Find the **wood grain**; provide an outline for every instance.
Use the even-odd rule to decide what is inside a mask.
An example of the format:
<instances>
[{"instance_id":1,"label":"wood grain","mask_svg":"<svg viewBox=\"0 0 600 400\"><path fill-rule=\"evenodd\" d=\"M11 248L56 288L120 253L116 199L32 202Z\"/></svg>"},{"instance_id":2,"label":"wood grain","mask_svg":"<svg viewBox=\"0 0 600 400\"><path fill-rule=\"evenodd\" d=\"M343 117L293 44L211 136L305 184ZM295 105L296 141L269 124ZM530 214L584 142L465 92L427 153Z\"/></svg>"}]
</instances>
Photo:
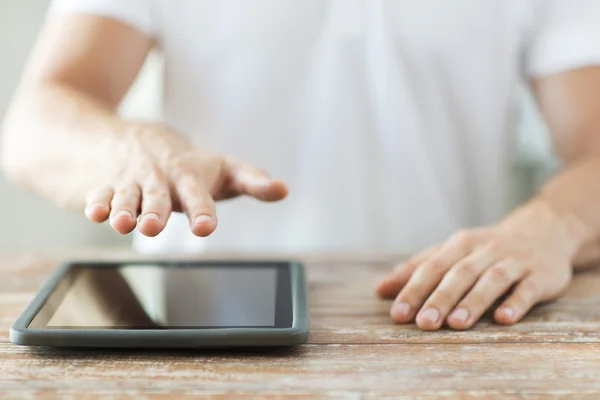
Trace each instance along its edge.
<instances>
[{"instance_id":1,"label":"wood grain","mask_svg":"<svg viewBox=\"0 0 600 400\"><path fill-rule=\"evenodd\" d=\"M532 399L571 398L600 399L600 270L591 270L577 275L571 287L559 301L539 307L523 322L513 327L501 327L486 320L469 332L442 331L431 333L421 332L411 325L401 326L392 324L388 317L388 303L376 298L373 293L374 283L389 271L393 259L399 258L392 255L306 255L309 281L311 324L310 344L291 349L228 351L126 351L56 350L15 346L8 342L8 328L57 264L57 258L33 254L23 255L0 255L0 398L68 398L79 399L122 398L132 395L150 399L191 398L201 394L209 398L276 398L289 397L306 399L437 398L519 398ZM124 256L103 254L104 258Z\"/></svg>"},{"instance_id":2,"label":"wood grain","mask_svg":"<svg viewBox=\"0 0 600 400\"><path fill-rule=\"evenodd\" d=\"M311 317L311 343L434 343L571 342L600 342L600 269L593 269L577 274L568 290L558 301L536 307L521 323L511 327L496 325L488 315L473 330L466 332L453 331L448 329L436 332L421 332L412 325L396 325L391 322L388 315L390 302L377 299L373 292L376 282L390 270L389 265L384 263L360 264L313 264L308 265Z\"/></svg>"},{"instance_id":3,"label":"wood grain","mask_svg":"<svg viewBox=\"0 0 600 400\"><path fill-rule=\"evenodd\" d=\"M160 393L248 393L333 394L337 392L361 394L469 393L474 394L571 394L600 393L600 344L516 344L476 345L449 344L443 345L397 345L307 345L291 351L199 352L64 351L31 350L7 345L1 345L0 384L5 390L23 394L55 391L76 393L88 390L108 393L117 391Z\"/></svg>"}]
</instances>

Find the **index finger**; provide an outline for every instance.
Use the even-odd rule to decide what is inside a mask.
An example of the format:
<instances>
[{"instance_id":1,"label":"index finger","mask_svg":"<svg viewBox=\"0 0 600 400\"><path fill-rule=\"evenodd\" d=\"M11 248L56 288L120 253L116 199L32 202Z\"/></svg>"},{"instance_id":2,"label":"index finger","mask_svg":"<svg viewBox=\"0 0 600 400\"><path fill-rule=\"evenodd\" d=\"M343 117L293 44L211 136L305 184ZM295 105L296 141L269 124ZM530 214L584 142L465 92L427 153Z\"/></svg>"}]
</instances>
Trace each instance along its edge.
<instances>
[{"instance_id":1,"label":"index finger","mask_svg":"<svg viewBox=\"0 0 600 400\"><path fill-rule=\"evenodd\" d=\"M393 272L379 283L376 289L376 293L383 298L392 298L396 296L408 281L410 277L417 267L428 258L434 254L439 249L440 245L435 245L424 250L395 267Z\"/></svg>"}]
</instances>

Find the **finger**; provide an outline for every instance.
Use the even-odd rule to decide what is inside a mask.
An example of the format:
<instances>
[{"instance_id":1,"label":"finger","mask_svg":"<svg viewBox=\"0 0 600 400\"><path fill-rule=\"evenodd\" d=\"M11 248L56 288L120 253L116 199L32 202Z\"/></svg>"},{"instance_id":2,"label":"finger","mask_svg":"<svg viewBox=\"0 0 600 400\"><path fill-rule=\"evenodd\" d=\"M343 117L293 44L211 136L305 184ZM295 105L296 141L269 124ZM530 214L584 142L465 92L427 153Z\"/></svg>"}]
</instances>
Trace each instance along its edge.
<instances>
[{"instance_id":1,"label":"finger","mask_svg":"<svg viewBox=\"0 0 600 400\"><path fill-rule=\"evenodd\" d=\"M269 174L264 171L244 162L237 160L229 159L226 161L232 183L231 184L234 191L248 195L260 200L269 202L282 200L288 195L288 189L284 182L272 178Z\"/></svg>"},{"instance_id":2,"label":"finger","mask_svg":"<svg viewBox=\"0 0 600 400\"><path fill-rule=\"evenodd\" d=\"M387 277L379 283L376 289L376 293L383 298L392 298L396 296L405 285L416 268L436 251L441 247L437 245L429 248L417 254L394 268L394 271Z\"/></svg>"},{"instance_id":3,"label":"finger","mask_svg":"<svg viewBox=\"0 0 600 400\"><path fill-rule=\"evenodd\" d=\"M458 261L467 255L477 239L475 233L461 233L456 237L454 237L442 246L438 252L419 265L397 297L390 312L391 316L396 322L403 323L407 323L413 320L418 309L419 310L427 298L434 290L448 270ZM432 315L425 316L436 321L440 316Z\"/></svg>"},{"instance_id":4,"label":"finger","mask_svg":"<svg viewBox=\"0 0 600 400\"><path fill-rule=\"evenodd\" d=\"M141 233L147 236L153 237L159 234L165 227L172 209L172 204L170 192L167 183L158 179L152 179L143 186L142 195L142 208L138 228Z\"/></svg>"},{"instance_id":5,"label":"finger","mask_svg":"<svg viewBox=\"0 0 600 400\"><path fill-rule=\"evenodd\" d=\"M419 312L416 318L416 322L419 328L426 330L436 330L440 328L450 312L473 286L486 270L497 261L497 252L493 251L490 247L483 247L471 253L454 265L442 279L438 286L427 300ZM431 316L435 318L427 318Z\"/></svg>"},{"instance_id":6,"label":"finger","mask_svg":"<svg viewBox=\"0 0 600 400\"><path fill-rule=\"evenodd\" d=\"M110 222L111 225L116 232L123 234L128 234L135 228L137 223L136 220L137 214L140 207L140 201L141 193L137 184L131 184L131 185L118 188L115 189L114 195L111 203Z\"/></svg>"},{"instance_id":7,"label":"finger","mask_svg":"<svg viewBox=\"0 0 600 400\"><path fill-rule=\"evenodd\" d=\"M211 234L216 229L217 223L215 203L207 188L200 182L196 178L193 174L183 170L177 177L175 183L175 189L180 203L190 222L190 229L196 236L205 237Z\"/></svg>"},{"instance_id":8,"label":"finger","mask_svg":"<svg viewBox=\"0 0 600 400\"><path fill-rule=\"evenodd\" d=\"M88 194L86 201L85 214L87 218L94 222L100 223L105 221L109 218L110 212L110 206L114 193L113 189L109 187L94 190Z\"/></svg>"},{"instance_id":9,"label":"finger","mask_svg":"<svg viewBox=\"0 0 600 400\"><path fill-rule=\"evenodd\" d=\"M518 284L513 292L494 313L494 318L497 323L509 325L516 323L525 316L532 307L543 299L543 292L541 284L545 278L534 275L529 275Z\"/></svg>"},{"instance_id":10,"label":"finger","mask_svg":"<svg viewBox=\"0 0 600 400\"><path fill-rule=\"evenodd\" d=\"M504 261L495 264L485 272L477 282L473 288L465 297L447 319L448 325L455 329L467 329L477 322L483 313L492 306L495 301L503 295L516 283L525 276L525 270L520 263L512 261Z\"/></svg>"}]
</instances>

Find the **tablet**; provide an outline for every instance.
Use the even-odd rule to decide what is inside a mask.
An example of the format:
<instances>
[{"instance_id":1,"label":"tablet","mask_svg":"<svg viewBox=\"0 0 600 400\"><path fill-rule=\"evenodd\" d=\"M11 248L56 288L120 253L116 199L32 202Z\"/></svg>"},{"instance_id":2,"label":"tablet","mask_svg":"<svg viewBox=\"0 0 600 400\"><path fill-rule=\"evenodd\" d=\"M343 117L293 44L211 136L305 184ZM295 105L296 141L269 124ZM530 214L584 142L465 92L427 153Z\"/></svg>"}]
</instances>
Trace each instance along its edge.
<instances>
[{"instance_id":1,"label":"tablet","mask_svg":"<svg viewBox=\"0 0 600 400\"><path fill-rule=\"evenodd\" d=\"M301 263L285 261L245 262L229 261L171 262L134 261L130 262L86 262L66 263L58 269L12 326L10 336L11 342L22 345L69 347L142 347L181 348L252 346L290 346L306 342L308 335L308 317L304 271Z\"/></svg>"}]
</instances>

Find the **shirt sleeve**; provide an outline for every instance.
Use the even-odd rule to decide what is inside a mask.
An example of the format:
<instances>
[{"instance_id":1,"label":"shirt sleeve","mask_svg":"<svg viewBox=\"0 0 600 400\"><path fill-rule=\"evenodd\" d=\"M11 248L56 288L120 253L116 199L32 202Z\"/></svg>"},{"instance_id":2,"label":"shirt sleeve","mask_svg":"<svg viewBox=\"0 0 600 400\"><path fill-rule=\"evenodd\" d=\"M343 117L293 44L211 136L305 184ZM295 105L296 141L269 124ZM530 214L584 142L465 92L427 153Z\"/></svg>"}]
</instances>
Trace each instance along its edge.
<instances>
[{"instance_id":1,"label":"shirt sleeve","mask_svg":"<svg viewBox=\"0 0 600 400\"><path fill-rule=\"evenodd\" d=\"M126 24L145 33L150 36L156 37L157 33L157 24L153 10L152 0L52 0L48 12L48 16L71 14L82 14L95 15L113 19Z\"/></svg>"},{"instance_id":2,"label":"shirt sleeve","mask_svg":"<svg viewBox=\"0 0 600 400\"><path fill-rule=\"evenodd\" d=\"M529 76L534 77L549 75L588 66L600 65L600 0L533 0L532 15L532 23L526 47L525 62L525 71Z\"/></svg>"}]
</instances>

